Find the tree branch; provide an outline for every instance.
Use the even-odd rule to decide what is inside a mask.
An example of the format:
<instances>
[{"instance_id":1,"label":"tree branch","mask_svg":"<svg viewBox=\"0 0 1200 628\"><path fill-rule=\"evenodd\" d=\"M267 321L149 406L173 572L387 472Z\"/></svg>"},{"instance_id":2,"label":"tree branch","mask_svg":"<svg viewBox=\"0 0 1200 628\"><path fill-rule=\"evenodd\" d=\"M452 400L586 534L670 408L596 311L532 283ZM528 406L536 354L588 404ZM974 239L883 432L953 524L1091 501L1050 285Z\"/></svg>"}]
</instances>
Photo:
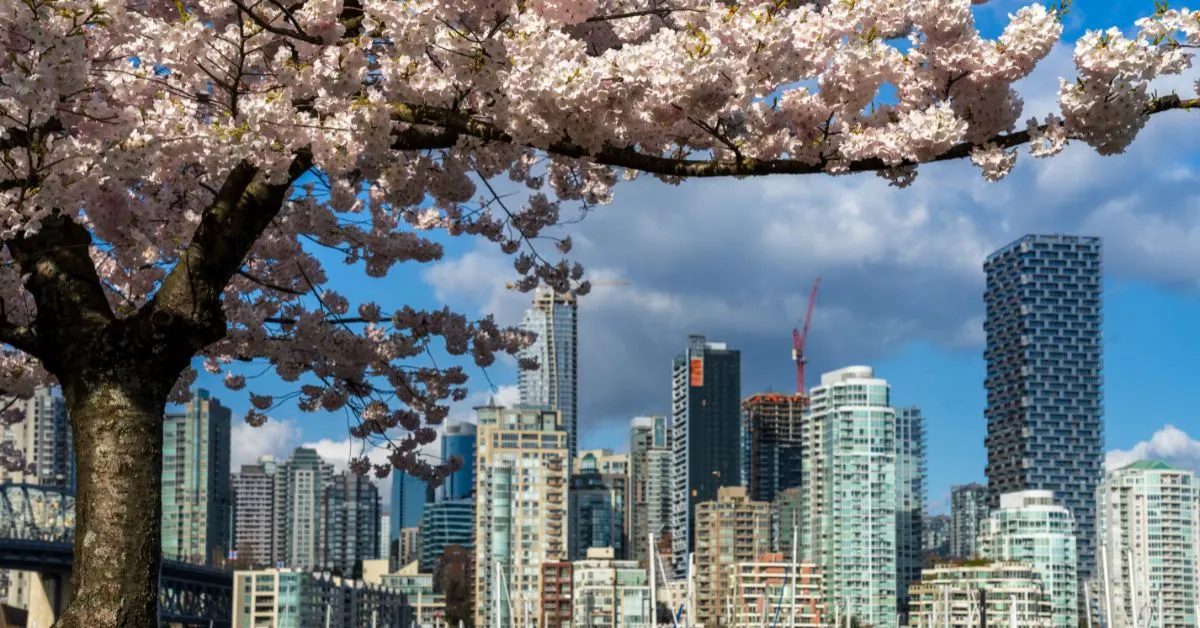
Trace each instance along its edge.
<instances>
[{"instance_id":1,"label":"tree branch","mask_svg":"<svg viewBox=\"0 0 1200 628\"><path fill-rule=\"evenodd\" d=\"M811 163L790 159L761 160L750 158L736 158L728 160L679 159L644 153L632 146L623 147L607 146L596 153L568 141L561 141L545 146L530 146L549 153L577 159L587 159L600 164L626 168L659 175L681 177L758 176L776 174L817 174L825 171L826 162ZM416 133L411 127L397 134L393 147L398 150L414 150L420 148L448 148L453 146L459 137L474 137L488 142L515 143L512 137L492 124L446 108L399 103L392 106L393 121L442 129ZM1200 98L1182 99L1175 94L1152 99L1145 108L1147 116L1171 110L1200 107ZM847 163L847 172L876 171L915 164L911 162L889 165L876 157ZM998 135L989 142L1004 150L1027 143L1032 139L1027 130ZM924 163L961 159L968 157L977 144L962 142Z\"/></svg>"},{"instance_id":2,"label":"tree branch","mask_svg":"<svg viewBox=\"0 0 1200 628\"><path fill-rule=\"evenodd\" d=\"M230 172L213 202L204 212L193 238L152 299L139 310L135 318L153 328L162 326L173 327L179 341L187 344L192 353L225 336L226 326L221 300L223 291L265 229L278 214L286 200L292 183L312 166L312 155L302 151L294 157L284 182L276 184L266 183L258 169L243 161Z\"/></svg>"},{"instance_id":3,"label":"tree branch","mask_svg":"<svg viewBox=\"0 0 1200 628\"><path fill-rule=\"evenodd\" d=\"M53 348L38 342L21 349L40 359L49 371L54 372L62 365L79 339L93 337L116 318L109 304L96 268L90 255L92 237L89 231L69 217L57 211L42 222L40 229L33 234L17 236L8 241L8 247L22 274L28 276L25 284L38 306L32 332L38 337L53 339ZM18 333L15 340L22 343L22 335Z\"/></svg>"}]
</instances>

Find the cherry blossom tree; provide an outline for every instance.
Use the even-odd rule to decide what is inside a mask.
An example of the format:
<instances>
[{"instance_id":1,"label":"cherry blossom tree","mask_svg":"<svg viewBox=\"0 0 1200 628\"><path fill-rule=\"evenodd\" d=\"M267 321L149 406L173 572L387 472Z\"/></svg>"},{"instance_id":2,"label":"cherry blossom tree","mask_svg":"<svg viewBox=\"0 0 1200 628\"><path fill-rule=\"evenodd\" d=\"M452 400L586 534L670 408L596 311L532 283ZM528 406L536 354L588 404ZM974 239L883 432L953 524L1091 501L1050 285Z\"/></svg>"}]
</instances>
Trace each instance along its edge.
<instances>
[{"instance_id":1,"label":"cherry blossom tree","mask_svg":"<svg viewBox=\"0 0 1200 628\"><path fill-rule=\"evenodd\" d=\"M295 396L281 400L249 391L251 425L285 401L305 411L351 409L360 420L353 435L390 449L390 464L373 469L364 457L351 466L361 473L400 469L436 480L457 463L429 464L418 456L453 401L465 398L467 377L461 367L438 369L422 357L434 343L483 367L529 342L523 333L449 311L383 310L375 302L352 303L332 286L314 251L328 247L379 278L400 262L435 262L444 252L430 231L487 238L513 257L516 285L588 292L581 267L543 257L533 245L571 204L605 204L617 180L647 173L673 183L691 177L876 172L902 187L922 163L967 157L992 181L1011 170L1020 144L1042 158L1077 140L1106 155L1120 153L1154 113L1197 105L1196 99L1150 93L1152 78L1190 69L1189 48L1200 43L1200 15L1164 7L1129 31L1090 32L1074 46L1078 75L1060 83L1061 114L1025 121L1014 85L1059 42L1064 6L1020 8L997 40L980 37L967 0L249 0L0 0L0 261L0 392L18 398L45 384L60 384L69 410L79 465L73 597L58 626L91 628L155 626L163 412L168 401L183 401L199 367L220 375L232 391L247 387L237 365L259 361L296 386ZM528 201L511 208L490 187L503 176L528 189ZM0 459L13 468L24 463L10 449ZM558 252L569 253L570 239L557 239Z\"/></svg>"}]
</instances>

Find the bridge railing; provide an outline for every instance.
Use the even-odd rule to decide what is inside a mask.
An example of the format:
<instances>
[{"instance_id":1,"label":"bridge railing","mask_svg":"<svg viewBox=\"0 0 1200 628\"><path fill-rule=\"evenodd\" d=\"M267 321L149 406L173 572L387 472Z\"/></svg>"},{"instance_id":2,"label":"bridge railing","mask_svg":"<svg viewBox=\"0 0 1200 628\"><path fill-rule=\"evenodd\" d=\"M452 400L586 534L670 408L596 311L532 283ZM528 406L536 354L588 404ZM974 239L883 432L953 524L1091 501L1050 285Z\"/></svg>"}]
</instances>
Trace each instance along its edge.
<instances>
[{"instance_id":1,"label":"bridge railing","mask_svg":"<svg viewBox=\"0 0 1200 628\"><path fill-rule=\"evenodd\" d=\"M75 520L75 495L70 489L26 484L0 484L0 538L20 540L72 543L74 538Z\"/></svg>"}]
</instances>

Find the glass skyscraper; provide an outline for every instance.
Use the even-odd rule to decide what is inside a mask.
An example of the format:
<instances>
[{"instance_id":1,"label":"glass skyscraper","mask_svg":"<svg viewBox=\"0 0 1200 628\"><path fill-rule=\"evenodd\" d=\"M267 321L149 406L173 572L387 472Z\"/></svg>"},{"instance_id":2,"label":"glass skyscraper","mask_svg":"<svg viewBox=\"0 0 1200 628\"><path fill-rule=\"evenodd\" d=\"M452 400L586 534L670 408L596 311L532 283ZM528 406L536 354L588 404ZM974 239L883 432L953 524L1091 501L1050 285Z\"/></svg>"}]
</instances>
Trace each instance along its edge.
<instances>
[{"instance_id":1,"label":"glass skyscraper","mask_svg":"<svg viewBox=\"0 0 1200 628\"><path fill-rule=\"evenodd\" d=\"M204 389L196 389L182 412L166 413L163 424L162 519L161 547L164 558L203 565L223 559L232 548L232 503L230 473L230 448L231 412Z\"/></svg>"},{"instance_id":2,"label":"glass skyscraper","mask_svg":"<svg viewBox=\"0 0 1200 628\"><path fill-rule=\"evenodd\" d=\"M869 366L853 366L822 374L820 384L812 390L810 414L804 432L805 461L811 464L802 482L799 560L816 562L824 577L827 605L834 614L850 616L872 626L897 626L898 579L897 524L897 499L901 492L897 487L897 411L890 406L890 387L887 381L876 377Z\"/></svg>"},{"instance_id":3,"label":"glass skyscraper","mask_svg":"<svg viewBox=\"0 0 1200 628\"><path fill-rule=\"evenodd\" d=\"M693 547L694 514L697 503L717 500L718 487L740 485L742 428L740 361L740 351L727 348L725 343L708 342L702 334L688 337L687 350L674 359L672 367L672 445L674 453L672 516L672 541L675 573L682 578L686 574L687 554Z\"/></svg>"},{"instance_id":4,"label":"glass skyscraper","mask_svg":"<svg viewBox=\"0 0 1200 628\"><path fill-rule=\"evenodd\" d=\"M571 462L577 454L577 345L577 305L574 293L558 294L545 290L535 296L532 308L528 310L521 324L521 329L537 334L537 340L522 351L519 357L537 360L540 367L536 370L520 370L518 374L519 404L526 407L544 407L559 411L563 428L567 433Z\"/></svg>"},{"instance_id":5,"label":"glass skyscraper","mask_svg":"<svg viewBox=\"0 0 1200 628\"><path fill-rule=\"evenodd\" d=\"M395 469L393 475L390 526L390 542L394 543L398 540L402 529L414 529L419 528L422 520L423 512L427 499L428 489L425 481L400 470Z\"/></svg>"},{"instance_id":6,"label":"glass skyscraper","mask_svg":"<svg viewBox=\"0 0 1200 628\"><path fill-rule=\"evenodd\" d=\"M475 424L466 422L447 420L441 443L441 455L444 462L456 457L463 459L461 468L446 478L440 489L441 499L456 500L472 494L474 487L476 428Z\"/></svg>"},{"instance_id":7,"label":"glass skyscraper","mask_svg":"<svg viewBox=\"0 0 1200 628\"><path fill-rule=\"evenodd\" d=\"M1100 238L1059 235L1028 235L991 254L983 264L986 275L986 373L987 467L989 506L996 508L1001 494L1025 490L1051 490L1071 512L1079 528L1078 554L1081 579L1090 579L1095 559L1096 490L1103 477L1102 316L1102 247Z\"/></svg>"},{"instance_id":8,"label":"glass skyscraper","mask_svg":"<svg viewBox=\"0 0 1200 628\"><path fill-rule=\"evenodd\" d=\"M909 586L920 581L923 564L923 528L926 492L926 460L924 420L919 406L896 409L896 524L898 608L903 620L908 618Z\"/></svg>"}]
</instances>

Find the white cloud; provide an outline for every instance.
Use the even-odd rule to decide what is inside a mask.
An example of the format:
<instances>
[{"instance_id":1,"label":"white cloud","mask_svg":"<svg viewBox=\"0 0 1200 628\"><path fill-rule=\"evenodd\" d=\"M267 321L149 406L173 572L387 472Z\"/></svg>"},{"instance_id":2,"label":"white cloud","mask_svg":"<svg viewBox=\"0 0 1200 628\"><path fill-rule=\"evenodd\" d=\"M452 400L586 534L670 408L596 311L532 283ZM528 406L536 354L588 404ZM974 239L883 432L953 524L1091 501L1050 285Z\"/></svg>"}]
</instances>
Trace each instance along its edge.
<instances>
[{"instance_id":1,"label":"white cloud","mask_svg":"<svg viewBox=\"0 0 1200 628\"><path fill-rule=\"evenodd\" d=\"M1112 450L1107 453L1105 464L1108 470L1113 470L1141 460L1155 460L1164 462L1180 468L1189 469L1200 473L1200 440L1195 439L1173 425L1167 425L1155 433L1149 441L1141 441L1128 450Z\"/></svg>"},{"instance_id":2,"label":"white cloud","mask_svg":"<svg viewBox=\"0 0 1200 628\"><path fill-rule=\"evenodd\" d=\"M253 427L241 420L234 420L231 430L231 470L237 471L245 464L253 464L260 456L270 455L279 460L285 460L298 445L301 439L301 429L293 421L272 419L260 427Z\"/></svg>"}]
</instances>

